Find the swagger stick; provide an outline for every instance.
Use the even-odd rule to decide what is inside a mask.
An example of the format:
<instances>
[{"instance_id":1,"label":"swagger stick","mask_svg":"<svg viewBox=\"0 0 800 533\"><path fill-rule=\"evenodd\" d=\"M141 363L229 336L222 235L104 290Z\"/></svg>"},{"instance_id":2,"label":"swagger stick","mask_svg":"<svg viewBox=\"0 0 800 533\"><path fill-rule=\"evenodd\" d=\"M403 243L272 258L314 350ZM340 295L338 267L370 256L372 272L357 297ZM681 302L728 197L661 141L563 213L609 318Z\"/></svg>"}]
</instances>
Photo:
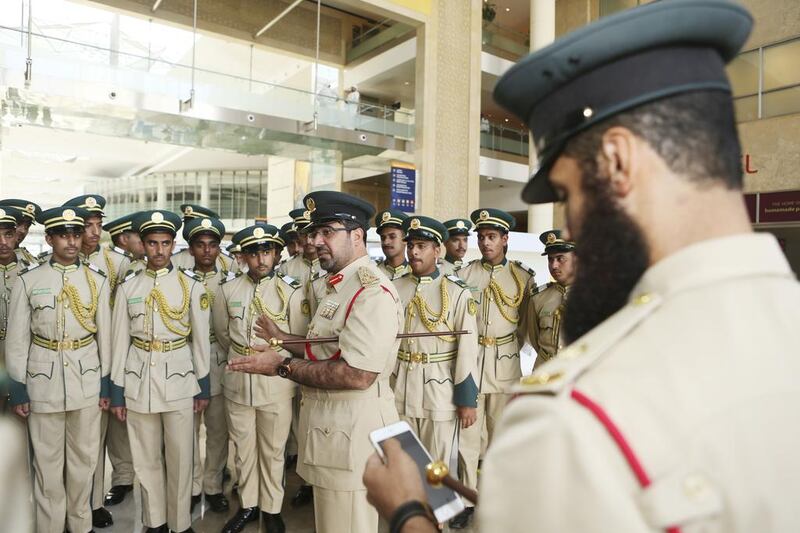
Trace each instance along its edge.
<instances>
[{"instance_id":1,"label":"swagger stick","mask_svg":"<svg viewBox=\"0 0 800 533\"><path fill-rule=\"evenodd\" d=\"M449 470L446 464L442 461L436 461L426 466L426 479L427 483L436 488L444 485L471 502L477 505L478 501L478 492L468 487L453 477L449 476Z\"/></svg>"},{"instance_id":2,"label":"swagger stick","mask_svg":"<svg viewBox=\"0 0 800 533\"><path fill-rule=\"evenodd\" d=\"M289 345L307 344L305 343L315 344L335 342L339 341L339 336L332 336L328 337L320 337L305 339L298 339L280 340L274 337L268 340L269 346L273 348ZM428 332L412 333L398 333L396 339L445 336L456 336L470 334L470 330L459 330L455 331Z\"/></svg>"}]
</instances>

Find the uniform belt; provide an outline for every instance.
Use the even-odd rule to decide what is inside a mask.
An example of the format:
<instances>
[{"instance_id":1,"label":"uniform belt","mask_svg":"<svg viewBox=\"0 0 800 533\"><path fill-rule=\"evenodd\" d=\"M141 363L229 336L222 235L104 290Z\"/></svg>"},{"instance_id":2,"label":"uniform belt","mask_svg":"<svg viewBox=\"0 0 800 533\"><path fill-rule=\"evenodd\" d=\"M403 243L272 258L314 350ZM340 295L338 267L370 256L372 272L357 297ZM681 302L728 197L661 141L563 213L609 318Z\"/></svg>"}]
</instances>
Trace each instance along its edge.
<instances>
[{"instance_id":1,"label":"uniform belt","mask_svg":"<svg viewBox=\"0 0 800 533\"><path fill-rule=\"evenodd\" d=\"M210 335L210 344L213 344L217 342L216 334L212 333Z\"/></svg>"},{"instance_id":2,"label":"uniform belt","mask_svg":"<svg viewBox=\"0 0 800 533\"><path fill-rule=\"evenodd\" d=\"M479 334L478 341L479 344L485 347L496 346L500 346L509 343L513 341L516 335L514 332L509 334L501 337L486 337Z\"/></svg>"},{"instance_id":3,"label":"uniform belt","mask_svg":"<svg viewBox=\"0 0 800 533\"><path fill-rule=\"evenodd\" d=\"M231 341L231 347L233 351L240 355L247 356L253 355L257 351L253 349L253 348L239 344L234 341Z\"/></svg>"},{"instance_id":4,"label":"uniform belt","mask_svg":"<svg viewBox=\"0 0 800 533\"><path fill-rule=\"evenodd\" d=\"M409 352L400 350L397 357L401 361L416 364L439 363L456 359L457 354L457 350L448 352L431 354L418 352Z\"/></svg>"},{"instance_id":5,"label":"uniform belt","mask_svg":"<svg viewBox=\"0 0 800 533\"><path fill-rule=\"evenodd\" d=\"M6 337L6 330L7 329L3 328L1 329L0 330L0 340L4 340Z\"/></svg>"},{"instance_id":6,"label":"uniform belt","mask_svg":"<svg viewBox=\"0 0 800 533\"><path fill-rule=\"evenodd\" d=\"M187 345L187 339L184 337L177 339L168 341L156 340L151 341L140 339L136 337L131 338L133 346L148 352L169 352L178 349Z\"/></svg>"},{"instance_id":7,"label":"uniform belt","mask_svg":"<svg viewBox=\"0 0 800 533\"><path fill-rule=\"evenodd\" d=\"M45 338L37 335L33 335L33 343L38 346L54 351L72 351L87 346L93 342L95 337L93 334L87 336L79 339L73 339L58 341Z\"/></svg>"}]
</instances>

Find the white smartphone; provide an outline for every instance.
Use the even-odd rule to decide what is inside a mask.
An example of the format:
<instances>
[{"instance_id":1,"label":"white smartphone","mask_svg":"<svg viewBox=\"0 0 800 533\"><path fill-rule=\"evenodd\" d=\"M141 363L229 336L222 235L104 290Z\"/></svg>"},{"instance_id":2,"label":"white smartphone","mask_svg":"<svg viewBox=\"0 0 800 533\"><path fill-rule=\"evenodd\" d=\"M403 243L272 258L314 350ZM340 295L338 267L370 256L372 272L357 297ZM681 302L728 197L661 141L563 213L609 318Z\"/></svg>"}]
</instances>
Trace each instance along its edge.
<instances>
[{"instance_id":1,"label":"white smartphone","mask_svg":"<svg viewBox=\"0 0 800 533\"><path fill-rule=\"evenodd\" d=\"M378 454L385 459L382 447L382 442L389 439L394 438L398 440L403 450L411 456L417 464L425 487L428 503L434 511L435 517L439 523L444 523L464 510L464 504L460 497L452 490L443 486L436 488L425 482L427 465L432 462L431 456L408 424L408 423L401 421L374 431L370 433L370 439Z\"/></svg>"}]
</instances>

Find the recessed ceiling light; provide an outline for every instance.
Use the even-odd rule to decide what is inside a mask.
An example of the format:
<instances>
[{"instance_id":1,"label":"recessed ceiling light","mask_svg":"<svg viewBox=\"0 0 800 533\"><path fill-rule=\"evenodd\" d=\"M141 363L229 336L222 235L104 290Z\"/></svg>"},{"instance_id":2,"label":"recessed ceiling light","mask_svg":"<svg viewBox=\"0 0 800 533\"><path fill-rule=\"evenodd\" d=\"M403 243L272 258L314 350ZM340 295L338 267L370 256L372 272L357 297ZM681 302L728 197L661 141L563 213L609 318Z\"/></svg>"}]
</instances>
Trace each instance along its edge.
<instances>
[{"instance_id":1,"label":"recessed ceiling light","mask_svg":"<svg viewBox=\"0 0 800 533\"><path fill-rule=\"evenodd\" d=\"M505 122L509 122L509 119L507 118L504 119Z\"/></svg>"},{"instance_id":2,"label":"recessed ceiling light","mask_svg":"<svg viewBox=\"0 0 800 533\"><path fill-rule=\"evenodd\" d=\"M506 7L505 10L506 12L510 12L510 8L508 7Z\"/></svg>"},{"instance_id":3,"label":"recessed ceiling light","mask_svg":"<svg viewBox=\"0 0 800 533\"><path fill-rule=\"evenodd\" d=\"M408 81L404 82L404 85L408 86L409 85L411 84L409 83L411 82Z\"/></svg>"}]
</instances>

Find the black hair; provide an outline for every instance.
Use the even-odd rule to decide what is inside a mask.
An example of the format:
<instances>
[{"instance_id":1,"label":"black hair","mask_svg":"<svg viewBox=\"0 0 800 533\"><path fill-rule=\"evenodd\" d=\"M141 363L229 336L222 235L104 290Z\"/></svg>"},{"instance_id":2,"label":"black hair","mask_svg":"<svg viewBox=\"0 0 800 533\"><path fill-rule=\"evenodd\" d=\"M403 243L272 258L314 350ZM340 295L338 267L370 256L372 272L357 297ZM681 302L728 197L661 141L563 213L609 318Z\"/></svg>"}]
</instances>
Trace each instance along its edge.
<instances>
[{"instance_id":1,"label":"black hair","mask_svg":"<svg viewBox=\"0 0 800 533\"><path fill-rule=\"evenodd\" d=\"M348 233L357 229L363 229L363 242L365 246L367 243L367 233L368 229L363 226L358 222L353 220L341 220L341 222L348 232Z\"/></svg>"},{"instance_id":2,"label":"black hair","mask_svg":"<svg viewBox=\"0 0 800 533\"><path fill-rule=\"evenodd\" d=\"M564 155L578 159L585 176L597 174L597 155L600 149L603 134L612 127L624 127L646 141L663 160L672 172L698 184L705 184L722 181L729 190L741 190L742 184L741 148L737 132L733 104L729 93L709 90L685 93L655 101L611 117L589 128L569 141L564 150Z\"/></svg>"}]
</instances>

